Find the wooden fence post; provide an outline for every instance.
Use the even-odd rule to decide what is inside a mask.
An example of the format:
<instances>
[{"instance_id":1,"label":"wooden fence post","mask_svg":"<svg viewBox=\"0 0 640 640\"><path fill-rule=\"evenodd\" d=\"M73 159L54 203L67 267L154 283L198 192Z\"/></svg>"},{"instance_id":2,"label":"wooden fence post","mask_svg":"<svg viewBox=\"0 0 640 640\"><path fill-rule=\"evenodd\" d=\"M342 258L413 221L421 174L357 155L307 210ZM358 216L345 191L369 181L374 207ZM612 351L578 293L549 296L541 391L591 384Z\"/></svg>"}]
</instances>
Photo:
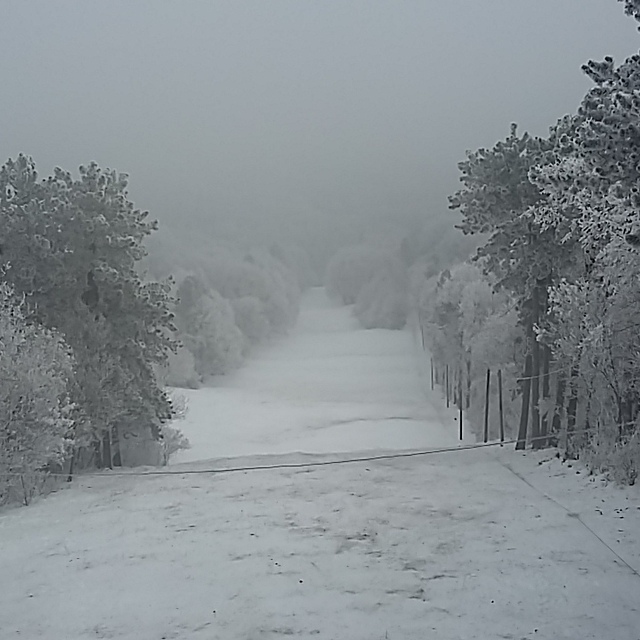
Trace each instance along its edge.
<instances>
[{"instance_id":1,"label":"wooden fence post","mask_svg":"<svg viewBox=\"0 0 640 640\"><path fill-rule=\"evenodd\" d=\"M446 364L445 373L446 403L446 407L449 408L450 407L449 378L449 366L450 365Z\"/></svg>"},{"instance_id":2,"label":"wooden fence post","mask_svg":"<svg viewBox=\"0 0 640 640\"><path fill-rule=\"evenodd\" d=\"M485 405L484 422L484 427L483 442L486 443L488 442L489 425L489 404L490 384L491 370L487 368L486 385Z\"/></svg>"},{"instance_id":3,"label":"wooden fence post","mask_svg":"<svg viewBox=\"0 0 640 640\"><path fill-rule=\"evenodd\" d=\"M530 401L532 362L531 354L528 354L525 358L524 378L521 379L523 384L521 413L518 437L515 450L524 450L526 446Z\"/></svg>"},{"instance_id":4,"label":"wooden fence post","mask_svg":"<svg viewBox=\"0 0 640 640\"><path fill-rule=\"evenodd\" d=\"M450 382L451 390L451 401L453 406L456 407L457 405L457 370L453 370Z\"/></svg>"},{"instance_id":5,"label":"wooden fence post","mask_svg":"<svg viewBox=\"0 0 640 640\"><path fill-rule=\"evenodd\" d=\"M463 407L462 384L462 374L460 369L458 380L458 395L459 417L459 439L462 440L463 438Z\"/></svg>"},{"instance_id":6,"label":"wooden fence post","mask_svg":"<svg viewBox=\"0 0 640 640\"><path fill-rule=\"evenodd\" d=\"M500 432L500 441L504 442L505 438L504 427L503 400L502 374L502 372L500 368L497 373L498 379L499 405Z\"/></svg>"}]
</instances>

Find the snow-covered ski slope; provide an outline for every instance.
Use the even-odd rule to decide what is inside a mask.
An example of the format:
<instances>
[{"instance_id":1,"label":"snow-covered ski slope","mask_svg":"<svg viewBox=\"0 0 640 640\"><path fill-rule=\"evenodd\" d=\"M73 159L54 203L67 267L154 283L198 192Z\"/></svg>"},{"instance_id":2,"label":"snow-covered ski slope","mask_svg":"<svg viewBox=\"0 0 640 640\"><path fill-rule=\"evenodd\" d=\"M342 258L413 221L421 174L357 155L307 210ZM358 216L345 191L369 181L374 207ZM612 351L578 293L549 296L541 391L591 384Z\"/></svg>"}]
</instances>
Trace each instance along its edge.
<instances>
[{"instance_id":1,"label":"snow-covered ski slope","mask_svg":"<svg viewBox=\"0 0 640 640\"><path fill-rule=\"evenodd\" d=\"M237 373L212 382L212 386L194 391L180 391L188 400L189 414L180 426L192 443L192 449L178 454L176 462L240 455L300 452L317 453L388 449L426 448L455 445L458 441L456 414L443 408L439 390L432 394L425 378L419 375L415 344L409 331L362 330L348 311L329 301L322 288L307 292L293 335L255 354L251 362Z\"/></svg>"},{"instance_id":2,"label":"snow-covered ski slope","mask_svg":"<svg viewBox=\"0 0 640 640\"><path fill-rule=\"evenodd\" d=\"M640 568L640 492L604 484L544 453L522 455L510 450L477 450L331 466L143 477L106 475L78 478L70 487L27 508L0 511L0 639L57 640L272 640L290 638L329 640L638 640L640 636L640 578L619 559ZM456 424L437 393L426 392L410 333L360 330L345 310L331 305L318 290L305 297L300 323L294 335L263 351L239 373L191 395L192 414L184 426L194 446L169 472L345 457L358 452L455 444ZM587 525L620 556L616 556L582 524Z\"/></svg>"}]
</instances>

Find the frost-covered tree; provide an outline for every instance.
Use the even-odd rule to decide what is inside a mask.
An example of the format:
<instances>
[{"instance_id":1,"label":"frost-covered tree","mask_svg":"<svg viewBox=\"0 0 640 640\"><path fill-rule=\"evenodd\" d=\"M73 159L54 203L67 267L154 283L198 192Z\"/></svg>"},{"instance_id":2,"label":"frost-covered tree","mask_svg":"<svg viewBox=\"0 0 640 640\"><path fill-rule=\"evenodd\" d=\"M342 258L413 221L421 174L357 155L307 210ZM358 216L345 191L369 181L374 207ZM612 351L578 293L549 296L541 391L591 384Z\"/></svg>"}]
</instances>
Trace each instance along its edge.
<instances>
[{"instance_id":1,"label":"frost-covered tree","mask_svg":"<svg viewBox=\"0 0 640 640\"><path fill-rule=\"evenodd\" d=\"M640 155L640 135L638 127L640 112L640 56L634 55L618 67L610 57L601 62L590 61L583 68L595 85L585 96L576 115L562 119L555 128L554 161L530 171L530 177L545 194L549 205L535 212L540 225L556 230L556 238L564 248L571 243L581 251L574 270L563 273L564 279L552 290L549 313L542 327L558 358L571 372L570 389L571 399L567 408L567 425L570 433L582 419L582 426L596 430L598 442L581 440L584 451L601 455L603 450L612 451L622 443L637 436L636 421L640 397L634 351L637 340L635 318L640 304L636 282L640 200L640 173L637 168ZM637 3L625 2L627 11L638 18ZM573 456L580 441L575 443L569 438L568 448ZM577 398L589 398L580 407Z\"/></svg>"},{"instance_id":2,"label":"frost-covered tree","mask_svg":"<svg viewBox=\"0 0 640 640\"><path fill-rule=\"evenodd\" d=\"M545 206L546 195L530 177L531 168L542 166L553 160L553 142L527 135L518 136L516 126L512 125L510 135L490 150L483 149L467 154L467 160L459 164L463 186L450 200L451 209L459 209L462 216L461 230L467 234L489 233L488 241L478 249L476 259L481 259L486 273L491 274L498 288L505 288L514 294L528 341L530 358L525 358L524 366L523 399L531 398L531 433L535 444L539 444L546 424L540 420L539 399L540 391L540 377L548 359L546 348L542 348L534 333L534 328L545 312L548 288L572 257L572 253L558 250L552 230L543 228L536 218L537 209ZM518 447L523 447L527 437L529 410L527 402L523 402ZM541 392L547 394L546 387Z\"/></svg>"},{"instance_id":3,"label":"frost-covered tree","mask_svg":"<svg viewBox=\"0 0 640 640\"><path fill-rule=\"evenodd\" d=\"M181 450L187 449L191 446L189 441L179 429L175 425L176 422L184 419L187 414L188 408L187 401L185 397L173 391L170 396L174 412L173 420L169 423L165 423L161 426L162 434L162 451L163 463L167 464L172 456Z\"/></svg>"},{"instance_id":4,"label":"frost-covered tree","mask_svg":"<svg viewBox=\"0 0 640 640\"><path fill-rule=\"evenodd\" d=\"M236 324L250 344L259 344L267 339L271 332L270 320L267 316L264 302L255 296L244 296L230 300L233 311Z\"/></svg>"},{"instance_id":5,"label":"frost-covered tree","mask_svg":"<svg viewBox=\"0 0 640 640\"><path fill-rule=\"evenodd\" d=\"M565 245L570 239L579 242L583 250L587 268L591 268L597 261L599 252L616 238L628 237L632 243L638 226L637 216L640 205L640 174L638 167L640 148L640 130L637 125L640 114L640 56L634 55L617 68L610 57L601 62L591 61L582 68L596 84L585 96L576 115L562 119L552 130L553 160L543 167L534 167L529 175L548 200L549 206L537 212L537 219L543 228L556 227L562 229L561 240Z\"/></svg>"},{"instance_id":6,"label":"frost-covered tree","mask_svg":"<svg viewBox=\"0 0 640 640\"><path fill-rule=\"evenodd\" d=\"M477 259L482 258L483 268L495 278L498 285L512 291L526 301L537 282L547 277L550 269L547 252L530 210L544 198L539 188L528 179L529 167L539 165L548 145L545 141L530 136L526 133L520 137L517 133L516 126L512 125L510 134L504 141L500 141L491 149L481 149L475 152L468 152L466 160L459 164L463 187L450 198L450 207L460 211L462 218L459 228L466 234L489 234L488 241L477 250Z\"/></svg>"},{"instance_id":7,"label":"frost-covered tree","mask_svg":"<svg viewBox=\"0 0 640 640\"><path fill-rule=\"evenodd\" d=\"M363 327L370 328L401 329L405 327L409 311L409 280L407 266L408 245L404 243L395 251L374 245L356 245L344 247L337 252L330 261L327 268L325 286L330 296L347 305L354 304L353 313Z\"/></svg>"},{"instance_id":8,"label":"frost-covered tree","mask_svg":"<svg viewBox=\"0 0 640 640\"><path fill-rule=\"evenodd\" d=\"M224 374L238 367L241 363L244 344L242 333L236 325L231 304L216 291L208 288L202 279L195 276L188 276L180 285L177 292L178 302L176 309L176 322L181 340L193 356L196 372L203 379L212 375Z\"/></svg>"},{"instance_id":9,"label":"frost-covered tree","mask_svg":"<svg viewBox=\"0 0 640 640\"><path fill-rule=\"evenodd\" d=\"M266 315L269 319L274 333L279 334L285 333L293 327L298 316L300 297L300 287L294 273L282 262L266 251L254 251L246 258L255 266L264 273L267 279L269 294L264 302Z\"/></svg>"},{"instance_id":10,"label":"frost-covered tree","mask_svg":"<svg viewBox=\"0 0 640 640\"><path fill-rule=\"evenodd\" d=\"M118 435L124 429L151 438L160 438L159 425L171 416L171 404L154 377L154 365L163 362L172 346L172 323L168 284L143 281L136 267L145 254L144 239L157 228L146 213L136 209L128 196L126 175L101 169L95 164L80 168L79 179L58 168L50 178L39 180L33 160L21 155L16 160L9 160L0 170L0 243L2 250L3 280L11 284L18 295L27 294L30 319L59 332L74 353L76 372L73 398L81 408L94 435L100 463L107 466L118 461ZM103 401L107 391L99 391L106 375L112 396L109 402Z\"/></svg>"},{"instance_id":11,"label":"frost-covered tree","mask_svg":"<svg viewBox=\"0 0 640 640\"><path fill-rule=\"evenodd\" d=\"M377 273L359 292L354 309L354 314L365 328L403 329L406 325L408 313L408 276L405 265L396 259L390 259L388 264Z\"/></svg>"},{"instance_id":12,"label":"frost-covered tree","mask_svg":"<svg viewBox=\"0 0 640 640\"><path fill-rule=\"evenodd\" d=\"M469 155L461 165L463 188L450 199L452 207L462 212L464 233L488 233L490 238L477 252L488 275L514 294L532 358L526 358L524 390L531 379L533 434L546 437L542 412L547 411L555 433L563 425L570 435L581 426L597 434L579 443L569 436L568 447L581 446L583 452L601 460L593 466L603 468L602 460L622 459L630 479L640 466L640 455L629 455L632 450L640 451L637 425L640 405L639 372L635 366L637 335L635 320L640 302L637 281L640 234L640 128L640 56L634 55L617 67L611 58L585 64L584 70L595 83L583 100L577 113L560 119L546 140L516 136L516 131L489 151L482 149ZM556 360L556 398L549 398L549 350ZM628 14L640 20L640 3L636 0L622 0ZM524 401L521 426L527 427Z\"/></svg>"},{"instance_id":13,"label":"frost-covered tree","mask_svg":"<svg viewBox=\"0 0 640 640\"><path fill-rule=\"evenodd\" d=\"M69 393L69 383L73 373L73 361L68 347L59 335L27 320L29 312L23 298L16 297L7 283L0 283L0 503L19 496L27 504L38 486L33 479L49 465L62 463L74 443L74 429L73 408Z\"/></svg>"},{"instance_id":14,"label":"frost-covered tree","mask_svg":"<svg viewBox=\"0 0 640 640\"><path fill-rule=\"evenodd\" d=\"M639 255L623 262L615 257L616 249L612 247L611 263L608 257L601 256L601 260L607 264L607 276L599 282L584 277L575 281L562 280L551 292L550 307L552 312L540 328L552 345L558 365L571 371L569 403L566 408L567 431L566 446L568 455L572 457L582 452L596 469L612 470L618 480L635 481L640 470L640 449L636 453L634 467L627 460L625 470L617 466L626 446L638 442L638 413L640 398L640 366L637 361L640 350L640 328L636 319L640 304L640 287L636 274L640 266Z\"/></svg>"},{"instance_id":15,"label":"frost-covered tree","mask_svg":"<svg viewBox=\"0 0 640 640\"><path fill-rule=\"evenodd\" d=\"M283 334L293 326L298 315L300 290L294 275L281 263L264 252L253 252L246 255L241 259L228 252L213 257L205 263L202 273L208 285L229 301L247 297L252 297L260 301L263 313L269 324L268 335Z\"/></svg>"},{"instance_id":16,"label":"frost-covered tree","mask_svg":"<svg viewBox=\"0 0 640 640\"><path fill-rule=\"evenodd\" d=\"M468 418L478 434L483 426L486 369L491 368L494 372L500 369L503 375L506 433L515 436L518 388L517 381L521 357L519 346L522 342L523 330L519 324L515 301L506 290L496 292L492 283L477 265L464 263L429 279L416 282L413 291L413 304L417 311L426 345L438 366L448 365L452 378L460 376L463 380L463 393L469 401ZM497 437L499 424L497 411L490 413L490 434ZM492 387L492 405L497 407L497 386Z\"/></svg>"},{"instance_id":17,"label":"frost-covered tree","mask_svg":"<svg viewBox=\"0 0 640 640\"><path fill-rule=\"evenodd\" d=\"M636 20L640 21L640 0L618 0L619 2L623 2L625 6L625 12L629 15L633 16Z\"/></svg>"},{"instance_id":18,"label":"frost-covered tree","mask_svg":"<svg viewBox=\"0 0 640 640\"><path fill-rule=\"evenodd\" d=\"M160 376L163 382L172 387L196 389L200 386L200 377L196 372L194 355L183 345L180 345L175 353L170 354L164 367L160 369L161 373Z\"/></svg>"}]
</instances>

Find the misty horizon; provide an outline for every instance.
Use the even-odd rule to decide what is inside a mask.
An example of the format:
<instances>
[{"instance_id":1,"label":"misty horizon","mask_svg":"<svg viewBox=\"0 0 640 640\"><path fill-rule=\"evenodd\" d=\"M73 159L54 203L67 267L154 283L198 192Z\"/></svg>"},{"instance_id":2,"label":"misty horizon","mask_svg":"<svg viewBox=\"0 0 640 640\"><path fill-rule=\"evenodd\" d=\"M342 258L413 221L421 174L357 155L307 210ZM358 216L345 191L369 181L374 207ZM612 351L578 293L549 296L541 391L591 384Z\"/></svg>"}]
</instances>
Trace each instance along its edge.
<instances>
[{"instance_id":1,"label":"misty horizon","mask_svg":"<svg viewBox=\"0 0 640 640\"><path fill-rule=\"evenodd\" d=\"M474 2L226 3L153 4L7 3L0 29L0 46L7 62L2 71L0 147L5 160L22 152L33 157L43 177L56 165L73 172L92 160L130 175L130 193L136 204L179 233L204 228L224 234L265 234L277 228L303 234L319 219L404 220L447 215L447 198L458 186L458 165L467 150L490 145L507 135L511 121L536 135L544 135L560 116L575 110L591 82L579 69L587 60L612 55L619 62L637 50L637 27L613 0L540 1L536 4L490 0L479 4Z\"/></svg>"}]
</instances>

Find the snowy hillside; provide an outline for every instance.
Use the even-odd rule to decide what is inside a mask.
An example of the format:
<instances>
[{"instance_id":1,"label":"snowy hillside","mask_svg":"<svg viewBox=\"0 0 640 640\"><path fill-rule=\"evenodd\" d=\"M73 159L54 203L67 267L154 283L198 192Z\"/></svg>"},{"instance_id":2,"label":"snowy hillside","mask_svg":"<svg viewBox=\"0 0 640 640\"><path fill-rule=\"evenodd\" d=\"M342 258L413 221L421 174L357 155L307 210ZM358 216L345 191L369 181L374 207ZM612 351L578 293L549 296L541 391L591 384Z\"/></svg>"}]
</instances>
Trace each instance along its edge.
<instances>
[{"instance_id":1,"label":"snowy hillside","mask_svg":"<svg viewBox=\"0 0 640 640\"><path fill-rule=\"evenodd\" d=\"M194 472L215 468L342 459L354 453L456 445L457 425L437 392L427 392L410 333L358 329L345 308L336 308L317 290L307 296L295 335L265 350L241 371L209 388L189 393L191 412L183 426L193 445L163 476L85 476L66 489L27 508L0 512L0 637L57 640L108 638L123 640L247 640L290 637L335 640L511 639L638 640L640 625L640 577L629 567L640 567L640 495L636 488L618 489L591 478L551 457L518 454L506 449L469 451L332 466L215 474Z\"/></svg>"},{"instance_id":2,"label":"snowy hillside","mask_svg":"<svg viewBox=\"0 0 640 640\"><path fill-rule=\"evenodd\" d=\"M315 453L384 449L404 449L456 444L458 435L454 412L442 408L439 389L432 396L418 370L419 362L414 356L416 348L409 332L361 329L347 310L331 303L322 289L314 289L306 295L298 324L292 336L258 353L251 364L232 376L221 378L209 387L193 391L179 390L188 400L189 412L186 420L179 425L193 445L191 449L178 454L176 462L249 454L302 452Z\"/></svg>"}]
</instances>

